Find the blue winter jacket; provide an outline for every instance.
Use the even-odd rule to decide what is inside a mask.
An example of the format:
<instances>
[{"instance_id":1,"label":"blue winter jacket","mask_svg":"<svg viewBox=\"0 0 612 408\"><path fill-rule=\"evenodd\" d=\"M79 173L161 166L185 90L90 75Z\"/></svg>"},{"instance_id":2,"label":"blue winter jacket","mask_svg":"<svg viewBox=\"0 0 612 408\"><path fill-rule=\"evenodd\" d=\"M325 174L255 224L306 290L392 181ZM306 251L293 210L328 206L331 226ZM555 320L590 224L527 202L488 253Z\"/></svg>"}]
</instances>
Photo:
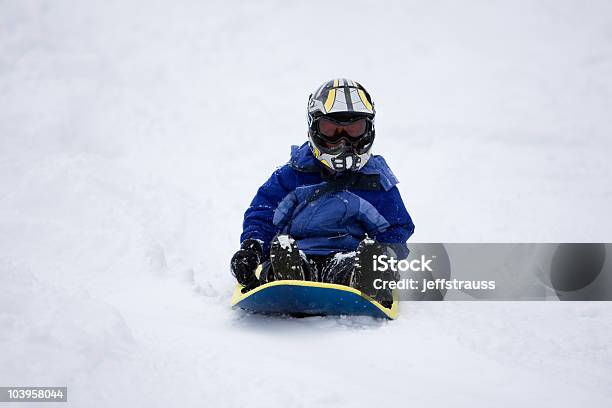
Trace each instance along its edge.
<instances>
[{"instance_id":1,"label":"blue winter jacket","mask_svg":"<svg viewBox=\"0 0 612 408\"><path fill-rule=\"evenodd\" d=\"M347 187L339 191L330 191L313 200L313 193L327 185L329 177L327 171L313 155L307 143L300 146L293 146L289 162L275 171L269 179L260 187L245 214L241 242L249 238L263 240L266 258L271 240L279 233L285 233L295 238L299 249L308 254L324 255L355 250L359 242L367 235L382 243L393 244L399 258L407 255L406 241L414 232L414 225L406 209L396 186L398 181L382 157L374 155L359 172L369 182Z\"/></svg>"}]
</instances>

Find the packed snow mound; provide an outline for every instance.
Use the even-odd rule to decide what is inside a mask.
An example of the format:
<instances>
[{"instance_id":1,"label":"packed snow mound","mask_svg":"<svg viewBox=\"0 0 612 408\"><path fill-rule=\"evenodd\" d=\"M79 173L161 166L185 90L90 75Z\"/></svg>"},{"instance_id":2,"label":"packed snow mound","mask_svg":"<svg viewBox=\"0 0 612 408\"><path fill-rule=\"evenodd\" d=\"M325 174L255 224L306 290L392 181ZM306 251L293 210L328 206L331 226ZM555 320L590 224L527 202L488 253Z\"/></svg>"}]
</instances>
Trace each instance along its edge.
<instances>
[{"instance_id":1,"label":"packed snow mound","mask_svg":"<svg viewBox=\"0 0 612 408\"><path fill-rule=\"evenodd\" d=\"M0 286L2 293L0 300L0 322L3 328L0 334L0 347L4 351L0 357L0 381L5 385L28 384L55 384L72 382L75 377L89 374L102 362L109 358L125 358L134 345L132 334L121 315L110 305L97 299L93 299L87 292L67 290L57 286L41 282L25 269L17 267L6 262L0 262Z\"/></svg>"},{"instance_id":2,"label":"packed snow mound","mask_svg":"<svg viewBox=\"0 0 612 408\"><path fill-rule=\"evenodd\" d=\"M609 303L403 303L399 320L389 323L360 318L270 319L228 309L234 281L229 272L229 260L239 244L242 216L256 190L289 155L290 145L305 142L305 105L309 91L325 80L342 75L362 82L372 94L377 108L376 154L383 154L400 180L399 188L416 225L414 240L422 242L556 242L609 241L612 225L607 213L612 206L611 171L612 88L611 3L606 1L502 2L312 2L295 4L261 1L256 3L119 1L85 2L31 0L0 3L0 326L0 385L68 385L70 407L260 406L354 406L408 403L431 406L551 406L604 405L612 399L612 330ZM351 22L354 31L332 30L336 21Z\"/></svg>"}]
</instances>

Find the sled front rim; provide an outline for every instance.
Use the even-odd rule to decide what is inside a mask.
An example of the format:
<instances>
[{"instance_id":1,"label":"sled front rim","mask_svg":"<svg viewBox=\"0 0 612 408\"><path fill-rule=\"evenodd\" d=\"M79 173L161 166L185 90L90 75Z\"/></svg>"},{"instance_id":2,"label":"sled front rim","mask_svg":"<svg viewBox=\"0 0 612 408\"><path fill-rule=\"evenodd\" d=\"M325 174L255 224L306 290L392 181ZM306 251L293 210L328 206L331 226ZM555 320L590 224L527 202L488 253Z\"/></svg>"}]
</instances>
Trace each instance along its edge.
<instances>
[{"instance_id":1,"label":"sled front rim","mask_svg":"<svg viewBox=\"0 0 612 408\"><path fill-rule=\"evenodd\" d=\"M240 302L261 291L274 286L292 286L313 287L325 289L332 289L351 293L361 297L380 310L387 318L392 320L396 319L399 311L399 303L394 293L392 308L386 308L369 296L354 288L342 285L327 283L307 281L297 280L281 280L267 283L251 290L245 293L240 292L245 287L241 285L237 285L231 299L231 305L233 308L238 307Z\"/></svg>"}]
</instances>

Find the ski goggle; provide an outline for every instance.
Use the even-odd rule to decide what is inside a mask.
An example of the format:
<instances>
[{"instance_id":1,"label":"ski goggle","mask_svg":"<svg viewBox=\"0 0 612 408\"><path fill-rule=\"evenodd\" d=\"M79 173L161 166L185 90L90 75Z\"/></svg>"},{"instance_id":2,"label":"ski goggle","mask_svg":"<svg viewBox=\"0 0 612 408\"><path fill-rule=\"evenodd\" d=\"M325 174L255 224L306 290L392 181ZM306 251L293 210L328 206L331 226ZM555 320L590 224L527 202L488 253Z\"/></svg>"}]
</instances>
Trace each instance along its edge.
<instances>
[{"instance_id":1,"label":"ski goggle","mask_svg":"<svg viewBox=\"0 0 612 408\"><path fill-rule=\"evenodd\" d=\"M346 138L348 137L342 137L332 143L327 141L326 138L317 133L311 134L313 143L323 152L334 155L340 154L344 152L349 153L364 154L370 149L374 138L372 134L368 133L365 135L356 139Z\"/></svg>"},{"instance_id":2,"label":"ski goggle","mask_svg":"<svg viewBox=\"0 0 612 408\"><path fill-rule=\"evenodd\" d=\"M338 122L325 118L319 118L318 125L319 134L329 143L333 144L338 142L343 138L347 138L351 141L356 141L362 137L366 132L368 128L368 124L366 119L362 118L349 122Z\"/></svg>"}]
</instances>

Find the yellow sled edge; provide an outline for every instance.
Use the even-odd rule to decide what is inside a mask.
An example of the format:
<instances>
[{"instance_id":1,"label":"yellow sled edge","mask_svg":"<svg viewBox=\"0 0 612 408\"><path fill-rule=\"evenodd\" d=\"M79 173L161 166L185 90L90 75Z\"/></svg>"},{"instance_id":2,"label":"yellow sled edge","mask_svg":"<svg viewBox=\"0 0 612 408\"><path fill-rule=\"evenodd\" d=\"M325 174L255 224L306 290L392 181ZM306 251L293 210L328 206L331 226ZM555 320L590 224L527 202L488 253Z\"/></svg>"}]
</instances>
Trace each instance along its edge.
<instances>
[{"instance_id":1,"label":"yellow sled edge","mask_svg":"<svg viewBox=\"0 0 612 408\"><path fill-rule=\"evenodd\" d=\"M241 292L244 286L238 284L233 293L231 300L231 307L236 307L239 302L256 293L269 287L283 285L303 286L325 288L334 289L353 293L367 300L383 312L389 319L393 320L397 318L399 311L399 303L395 291L393 294L393 303L390 309L383 306L375 300L358 290L354 288L342 285L328 283L296 280L283 280L270 282L253 289L246 293Z\"/></svg>"}]
</instances>

